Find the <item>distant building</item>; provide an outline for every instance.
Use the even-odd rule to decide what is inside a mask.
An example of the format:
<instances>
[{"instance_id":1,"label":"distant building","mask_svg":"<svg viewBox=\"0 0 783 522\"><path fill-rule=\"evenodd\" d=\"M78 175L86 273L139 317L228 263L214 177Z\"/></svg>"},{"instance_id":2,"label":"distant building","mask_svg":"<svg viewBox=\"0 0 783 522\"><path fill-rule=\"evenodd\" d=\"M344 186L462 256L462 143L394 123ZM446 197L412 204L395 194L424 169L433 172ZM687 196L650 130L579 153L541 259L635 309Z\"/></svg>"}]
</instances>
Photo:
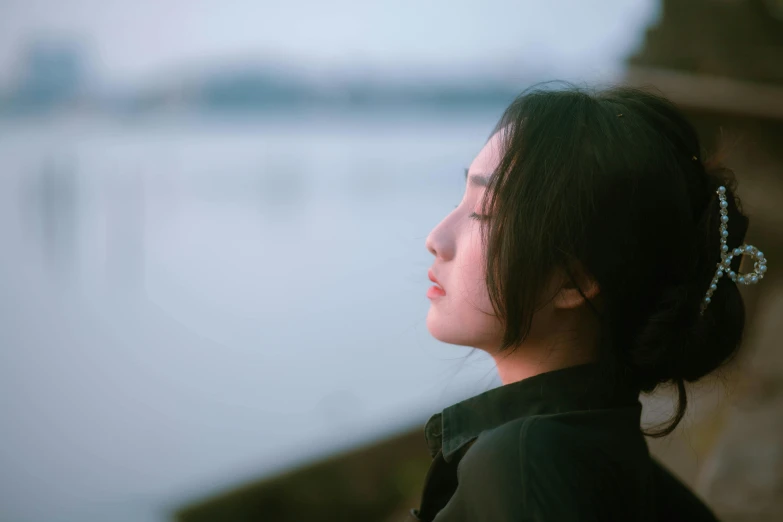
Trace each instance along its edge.
<instances>
[{"instance_id":1,"label":"distant building","mask_svg":"<svg viewBox=\"0 0 783 522\"><path fill-rule=\"evenodd\" d=\"M37 41L28 46L20 59L16 81L5 101L7 108L23 111L40 111L75 102L85 88L88 76L85 55L80 45L64 42L51 42Z\"/></svg>"}]
</instances>

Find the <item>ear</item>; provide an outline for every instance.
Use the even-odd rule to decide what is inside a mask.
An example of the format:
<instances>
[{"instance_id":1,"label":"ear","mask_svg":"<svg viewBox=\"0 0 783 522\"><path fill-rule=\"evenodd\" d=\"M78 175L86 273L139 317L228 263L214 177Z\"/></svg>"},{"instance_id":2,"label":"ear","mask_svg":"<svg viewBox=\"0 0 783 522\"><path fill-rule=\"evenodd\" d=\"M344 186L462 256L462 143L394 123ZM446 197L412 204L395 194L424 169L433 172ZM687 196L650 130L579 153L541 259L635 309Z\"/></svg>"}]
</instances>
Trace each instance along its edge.
<instances>
[{"instance_id":1,"label":"ear","mask_svg":"<svg viewBox=\"0 0 783 522\"><path fill-rule=\"evenodd\" d=\"M595 279L589 274L584 269L578 262L571 265L570 274L563 268L556 270L556 277L559 281L560 287L554 297L552 302L555 308L560 309L574 309L587 304L586 300L593 301L600 294L600 289Z\"/></svg>"}]
</instances>

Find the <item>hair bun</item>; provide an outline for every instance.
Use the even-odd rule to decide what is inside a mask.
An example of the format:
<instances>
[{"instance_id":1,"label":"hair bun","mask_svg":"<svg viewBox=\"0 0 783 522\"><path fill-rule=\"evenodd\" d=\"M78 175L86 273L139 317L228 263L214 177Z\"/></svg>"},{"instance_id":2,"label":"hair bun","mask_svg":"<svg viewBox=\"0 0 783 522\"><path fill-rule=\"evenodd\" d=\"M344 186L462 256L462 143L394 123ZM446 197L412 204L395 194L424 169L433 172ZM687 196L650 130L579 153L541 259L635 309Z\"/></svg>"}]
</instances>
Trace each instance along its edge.
<instances>
[{"instance_id":1,"label":"hair bun","mask_svg":"<svg viewBox=\"0 0 783 522\"><path fill-rule=\"evenodd\" d=\"M657 301L651 306L647 321L636 336L629 354L629 362L636 373L643 391L652 391L658 384L681 378L693 377L693 372L687 366L686 356L689 347L694 344L695 325L698 321L700 290L692 281L684 284L663 288Z\"/></svg>"},{"instance_id":2,"label":"hair bun","mask_svg":"<svg viewBox=\"0 0 783 522\"><path fill-rule=\"evenodd\" d=\"M694 273L690 279L680 284L663 288L657 299L650 307L646 322L638 331L629 355L629 362L637 374L644 391L651 391L660 383L682 380L692 382L699 380L719 367L736 353L744 326L745 314L743 301L736 283L725 278L718 284L704 313L700 314L701 304L715 274L716 265L721 261L720 223L721 217L717 189L724 185L730 226L727 244L731 250L743 244L750 220L742 213L740 202L735 193L737 182L733 171L723 166L708 162L705 166L707 172L706 183L709 192L703 196L696 229L697 237L702 238L701 245L695 250ZM735 256L731 265L733 270L738 271L741 256Z\"/></svg>"}]
</instances>

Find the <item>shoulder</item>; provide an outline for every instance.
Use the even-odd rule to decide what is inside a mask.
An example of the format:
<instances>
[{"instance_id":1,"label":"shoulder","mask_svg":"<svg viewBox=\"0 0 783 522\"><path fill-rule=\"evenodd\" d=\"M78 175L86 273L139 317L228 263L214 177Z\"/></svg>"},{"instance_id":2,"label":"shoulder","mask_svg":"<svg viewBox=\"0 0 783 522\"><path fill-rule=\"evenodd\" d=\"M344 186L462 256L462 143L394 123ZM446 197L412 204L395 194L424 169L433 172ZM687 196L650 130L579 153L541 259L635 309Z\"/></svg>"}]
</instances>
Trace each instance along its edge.
<instances>
[{"instance_id":1,"label":"shoulder","mask_svg":"<svg viewBox=\"0 0 783 522\"><path fill-rule=\"evenodd\" d=\"M575 488L582 490L590 487L591 482L597 478L597 473L605 464L607 452L603 451L601 436L568 415L531 416L520 427L518 441L519 464L525 485L541 495L549 490L564 494Z\"/></svg>"},{"instance_id":2,"label":"shoulder","mask_svg":"<svg viewBox=\"0 0 783 522\"><path fill-rule=\"evenodd\" d=\"M482 432L459 462L458 473L461 479L482 481L489 477L493 480L506 482L510 480L517 481L521 479L520 472L520 464L521 453L520 437L526 419L517 419L493 429Z\"/></svg>"},{"instance_id":3,"label":"shoulder","mask_svg":"<svg viewBox=\"0 0 783 522\"><path fill-rule=\"evenodd\" d=\"M475 439L459 461L457 468L457 489L439 516L442 520L469 520L473 522L510 522L523 519L525 514L525 499L521 492L522 480L519 451L519 437L522 420L517 419L494 429L484 431Z\"/></svg>"},{"instance_id":4,"label":"shoulder","mask_svg":"<svg viewBox=\"0 0 783 522\"><path fill-rule=\"evenodd\" d=\"M596 502L618 488L624 474L617 467L622 460L621 449L616 453L612 438L597 428L593 429L569 415L545 415L521 418L480 434L458 465L458 480L465 491L472 491L501 505L513 508L523 513L567 517L573 513L594 512Z\"/></svg>"},{"instance_id":5,"label":"shoulder","mask_svg":"<svg viewBox=\"0 0 783 522\"><path fill-rule=\"evenodd\" d=\"M521 479L523 472L535 472L541 465L546 464L548 468L562 461L573 467L573 457L582 451L592 449L594 436L586 432L585 426L567 416L559 415L546 415L520 418L481 433L460 464L463 468L490 468L494 471L516 476Z\"/></svg>"},{"instance_id":6,"label":"shoulder","mask_svg":"<svg viewBox=\"0 0 783 522\"><path fill-rule=\"evenodd\" d=\"M519 418L481 433L464 453L457 466L457 489L443 511L442 520L469 520L473 522L508 522L531 519L540 520L606 520L609 512L621 512L631 516L641 493L627 471L642 462L635 457L627 459L629 453L622 450L624 435L617 436L612 426L604 426L594 418L568 414L556 414ZM644 452L634 449L633 453L644 456Z\"/></svg>"},{"instance_id":7,"label":"shoulder","mask_svg":"<svg viewBox=\"0 0 783 522\"><path fill-rule=\"evenodd\" d=\"M552 478L572 475L580 468L577 455L582 444L579 437L579 430L558 418L547 416L534 416L514 420L498 427L481 433L460 461L457 470L459 482L466 486L491 491L500 498L507 495L522 499L550 483Z\"/></svg>"}]
</instances>

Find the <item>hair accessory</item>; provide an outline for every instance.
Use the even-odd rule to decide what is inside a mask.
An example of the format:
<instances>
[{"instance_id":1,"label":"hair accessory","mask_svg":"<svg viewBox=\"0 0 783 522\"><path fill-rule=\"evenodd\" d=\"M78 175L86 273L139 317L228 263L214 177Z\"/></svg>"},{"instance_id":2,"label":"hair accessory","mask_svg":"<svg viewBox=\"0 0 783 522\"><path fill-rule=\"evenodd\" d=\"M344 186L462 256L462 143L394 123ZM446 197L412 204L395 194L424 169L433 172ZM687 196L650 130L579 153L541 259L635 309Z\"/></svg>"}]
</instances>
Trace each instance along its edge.
<instances>
[{"instance_id":1,"label":"hair accessory","mask_svg":"<svg viewBox=\"0 0 783 522\"><path fill-rule=\"evenodd\" d=\"M728 232L727 225L729 220L728 213L728 203L726 199L726 190L724 186L720 186L716 191L719 197L720 205L721 222L720 226L721 260L717 265L717 269L701 306L701 315L711 301L712 294L717 288L718 281L725 274L734 282L748 285L757 283L762 279L767 270L765 255L753 245L744 244L730 252L727 243ZM730 266L733 258L742 255L748 255L755 259L753 271L745 274L734 273Z\"/></svg>"}]
</instances>

